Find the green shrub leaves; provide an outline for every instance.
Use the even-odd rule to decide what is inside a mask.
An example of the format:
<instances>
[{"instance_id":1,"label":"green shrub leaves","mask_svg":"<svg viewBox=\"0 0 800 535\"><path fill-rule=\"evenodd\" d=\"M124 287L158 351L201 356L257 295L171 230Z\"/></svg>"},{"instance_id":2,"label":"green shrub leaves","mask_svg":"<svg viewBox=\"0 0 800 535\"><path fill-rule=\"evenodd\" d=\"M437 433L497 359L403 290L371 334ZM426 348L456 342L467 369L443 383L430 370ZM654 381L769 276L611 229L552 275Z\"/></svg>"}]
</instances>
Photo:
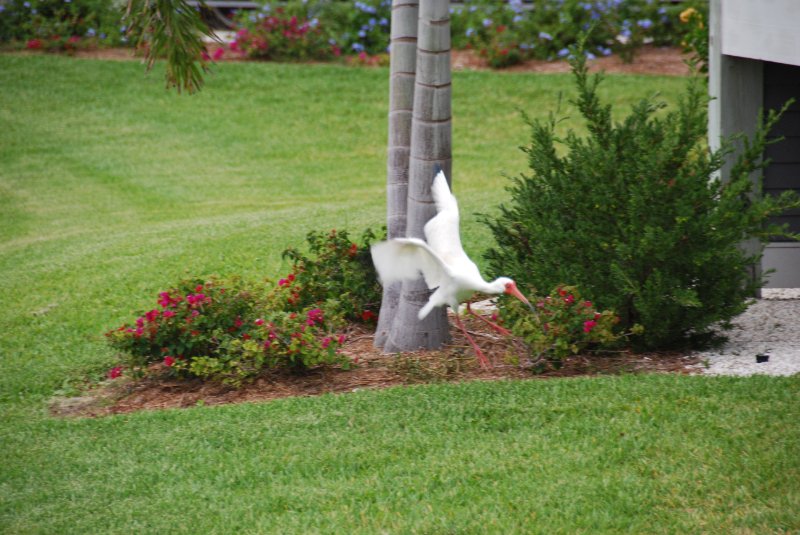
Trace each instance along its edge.
<instances>
[{"instance_id":1,"label":"green shrub leaves","mask_svg":"<svg viewBox=\"0 0 800 535\"><path fill-rule=\"evenodd\" d=\"M706 147L706 93L701 79L691 79L677 109L663 112L664 104L653 98L642 99L621 122L613 122L610 105L602 103L596 91L603 77L588 75L584 53L574 49L572 63L578 95L573 103L584 117L589 134L583 138L571 130L562 140L555 135L556 119L531 121L531 143L525 147L531 172L512 178L510 202L501 206L497 218L483 217L498 242L485 255L493 272L513 275L517 281L542 290L562 284L576 285L600 307L614 310L621 318L620 328L628 330L639 323L645 330L633 340L640 349L664 349L707 340L713 324L727 321L744 310L763 279L752 278L750 268L761 254L744 252L740 244L751 237L766 242L770 235L785 234L786 230L768 223L768 218L799 204L791 193L778 198L757 196L750 176L767 165L761 158L769 130L780 117L780 112L770 112L752 139L740 138L742 148L725 182L718 177L723 164L733 151L730 140L719 151L709 152Z\"/></svg>"}]
</instances>

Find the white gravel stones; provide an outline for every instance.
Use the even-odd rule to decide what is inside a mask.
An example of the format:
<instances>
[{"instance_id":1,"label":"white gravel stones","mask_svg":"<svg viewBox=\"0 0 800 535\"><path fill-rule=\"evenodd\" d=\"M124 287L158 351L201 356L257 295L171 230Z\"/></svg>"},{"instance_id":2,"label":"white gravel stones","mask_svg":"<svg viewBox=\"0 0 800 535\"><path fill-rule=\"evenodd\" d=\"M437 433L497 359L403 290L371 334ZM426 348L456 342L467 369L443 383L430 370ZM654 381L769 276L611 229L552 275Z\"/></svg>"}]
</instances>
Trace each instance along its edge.
<instances>
[{"instance_id":1,"label":"white gravel stones","mask_svg":"<svg viewBox=\"0 0 800 535\"><path fill-rule=\"evenodd\" d=\"M734 328L726 333L729 341L719 349L694 353L702 359L701 372L712 375L751 375L755 374L776 375L791 375L800 373L800 299L781 299L782 295L769 295L770 299L762 299L757 301L742 314L733 320ZM757 355L768 355L768 362L757 363Z\"/></svg>"}]
</instances>

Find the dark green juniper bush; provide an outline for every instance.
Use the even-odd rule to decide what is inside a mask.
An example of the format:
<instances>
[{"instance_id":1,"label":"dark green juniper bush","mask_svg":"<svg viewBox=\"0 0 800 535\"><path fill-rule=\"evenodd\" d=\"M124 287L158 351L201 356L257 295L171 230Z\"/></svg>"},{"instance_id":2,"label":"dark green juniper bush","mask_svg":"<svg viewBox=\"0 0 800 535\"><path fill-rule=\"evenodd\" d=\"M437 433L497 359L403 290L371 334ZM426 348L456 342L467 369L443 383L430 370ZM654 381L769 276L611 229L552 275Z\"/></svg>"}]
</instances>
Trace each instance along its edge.
<instances>
[{"instance_id":1,"label":"dark green juniper bush","mask_svg":"<svg viewBox=\"0 0 800 535\"><path fill-rule=\"evenodd\" d=\"M557 119L529 121L532 141L525 147L530 171L513 178L509 189L512 199L501 207L498 217L483 216L498 243L485 254L494 273L514 273L522 286L545 290L561 284L575 285L600 308L614 310L620 317L619 327L627 331L640 324L644 331L630 340L640 349L662 349L709 341L713 325L726 322L746 309L750 299L765 280L750 276L750 267L760 259L761 252L747 252L739 245L751 237L763 244L772 236L789 234L786 228L770 223L769 218L799 205L797 195L759 196L760 181L755 185L750 178L769 163L761 158L766 145L780 141L766 137L785 109L768 113L753 136L724 141L720 150L709 151L706 142L707 101L705 86L701 77L691 77L676 110L663 111L666 105L655 97L642 99L621 122L613 122L611 105L601 102L597 92L603 75L588 76L585 56L578 47L570 58L578 97L572 102L584 119L589 135L582 137L570 130L563 139L556 135ZM724 181L719 175L724 163L733 156L734 141L742 147Z\"/></svg>"}]
</instances>

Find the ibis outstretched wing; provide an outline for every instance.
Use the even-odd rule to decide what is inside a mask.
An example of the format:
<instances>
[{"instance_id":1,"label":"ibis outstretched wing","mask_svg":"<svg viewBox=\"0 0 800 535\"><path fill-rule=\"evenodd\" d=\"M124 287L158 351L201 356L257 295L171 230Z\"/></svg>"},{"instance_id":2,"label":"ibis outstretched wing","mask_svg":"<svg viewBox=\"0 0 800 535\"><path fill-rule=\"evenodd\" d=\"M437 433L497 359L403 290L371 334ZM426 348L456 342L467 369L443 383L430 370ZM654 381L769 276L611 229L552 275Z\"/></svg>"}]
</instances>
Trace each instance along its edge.
<instances>
[{"instance_id":1,"label":"ibis outstretched wing","mask_svg":"<svg viewBox=\"0 0 800 535\"><path fill-rule=\"evenodd\" d=\"M374 265L383 284L389 284L396 281L416 279L421 273L429 290L442 285L444 281L451 277L445 264L435 251L423 241L415 238L398 238L376 244L371 247L371 251Z\"/></svg>"},{"instance_id":2,"label":"ibis outstretched wing","mask_svg":"<svg viewBox=\"0 0 800 535\"><path fill-rule=\"evenodd\" d=\"M464 277L480 280L480 274L476 265L472 262L464 251L460 237L460 220L458 204L448 185L444 174L441 170L436 176L432 184L432 195L437 208L437 214L426 223L424 230L427 243L431 249L451 272L456 273Z\"/></svg>"}]
</instances>

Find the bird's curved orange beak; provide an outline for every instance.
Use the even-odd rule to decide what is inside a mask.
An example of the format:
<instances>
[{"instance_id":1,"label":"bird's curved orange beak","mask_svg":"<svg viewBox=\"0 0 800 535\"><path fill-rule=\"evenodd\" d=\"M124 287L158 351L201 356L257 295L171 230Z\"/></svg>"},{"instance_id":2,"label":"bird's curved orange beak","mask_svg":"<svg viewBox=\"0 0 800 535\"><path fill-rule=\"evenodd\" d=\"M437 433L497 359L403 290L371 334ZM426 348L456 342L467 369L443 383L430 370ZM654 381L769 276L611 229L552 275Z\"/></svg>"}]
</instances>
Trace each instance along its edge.
<instances>
[{"instance_id":1,"label":"bird's curved orange beak","mask_svg":"<svg viewBox=\"0 0 800 535\"><path fill-rule=\"evenodd\" d=\"M535 312L534 308L529 301L518 289L514 282L510 282L505 285L505 293L515 297L521 301L528 306L531 310Z\"/></svg>"}]
</instances>

